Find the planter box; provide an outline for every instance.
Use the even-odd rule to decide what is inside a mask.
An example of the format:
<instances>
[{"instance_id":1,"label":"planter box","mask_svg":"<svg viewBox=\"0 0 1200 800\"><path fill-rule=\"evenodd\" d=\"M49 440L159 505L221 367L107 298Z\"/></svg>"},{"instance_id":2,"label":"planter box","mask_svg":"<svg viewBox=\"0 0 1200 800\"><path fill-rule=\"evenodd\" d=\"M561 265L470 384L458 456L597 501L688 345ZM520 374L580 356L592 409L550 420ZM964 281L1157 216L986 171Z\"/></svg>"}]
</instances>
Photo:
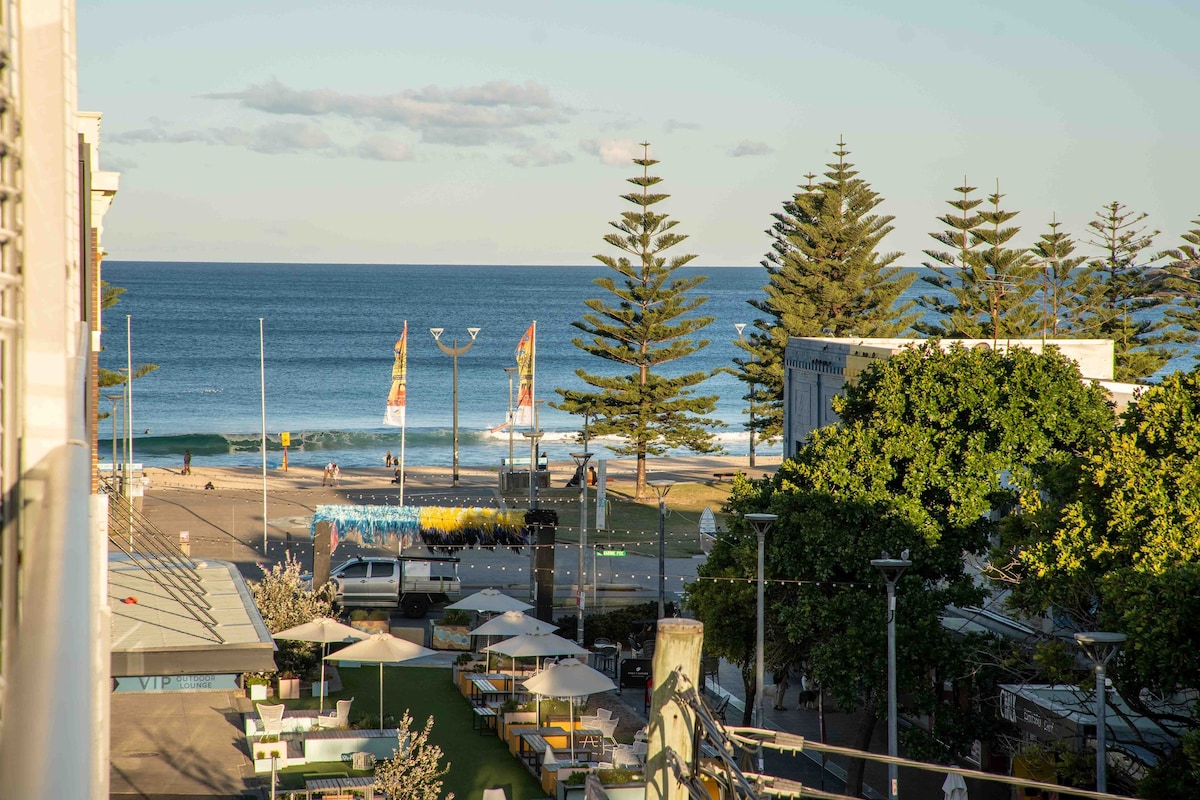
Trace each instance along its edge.
<instances>
[{"instance_id":1,"label":"planter box","mask_svg":"<svg viewBox=\"0 0 1200 800\"><path fill-rule=\"evenodd\" d=\"M432 648L436 650L450 650L469 651L471 647L471 627L462 625L442 625L434 623L432 631Z\"/></svg>"},{"instance_id":2,"label":"planter box","mask_svg":"<svg viewBox=\"0 0 1200 800\"><path fill-rule=\"evenodd\" d=\"M390 620L352 620L349 625L354 629L368 633L390 633Z\"/></svg>"},{"instance_id":3,"label":"planter box","mask_svg":"<svg viewBox=\"0 0 1200 800\"><path fill-rule=\"evenodd\" d=\"M507 741L508 728L513 725L535 725L536 717L536 713L532 711L517 711L515 712L506 712L499 717L497 728L498 736L502 739Z\"/></svg>"},{"instance_id":4,"label":"planter box","mask_svg":"<svg viewBox=\"0 0 1200 800\"><path fill-rule=\"evenodd\" d=\"M271 696L272 691L270 686L262 684L252 684L248 686L249 699L254 700L264 700Z\"/></svg>"},{"instance_id":5,"label":"planter box","mask_svg":"<svg viewBox=\"0 0 1200 800\"><path fill-rule=\"evenodd\" d=\"M300 697L300 682L299 678L278 678L278 695L279 699L296 699Z\"/></svg>"},{"instance_id":6,"label":"planter box","mask_svg":"<svg viewBox=\"0 0 1200 800\"><path fill-rule=\"evenodd\" d=\"M284 740L279 742L269 743L253 742L252 747L255 772L269 772L271 768L272 754L277 755L276 766L279 770L288 766L287 744Z\"/></svg>"}]
</instances>

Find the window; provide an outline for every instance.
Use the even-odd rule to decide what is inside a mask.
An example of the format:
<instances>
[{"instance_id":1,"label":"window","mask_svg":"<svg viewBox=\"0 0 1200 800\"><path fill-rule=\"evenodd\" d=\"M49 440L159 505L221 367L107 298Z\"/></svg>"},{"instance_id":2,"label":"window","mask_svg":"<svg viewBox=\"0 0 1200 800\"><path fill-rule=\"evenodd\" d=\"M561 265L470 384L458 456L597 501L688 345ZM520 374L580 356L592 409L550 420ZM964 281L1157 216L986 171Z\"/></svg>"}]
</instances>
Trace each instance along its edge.
<instances>
[{"instance_id":1,"label":"window","mask_svg":"<svg viewBox=\"0 0 1200 800\"><path fill-rule=\"evenodd\" d=\"M368 563L356 563L347 566L341 571L340 576L344 579L357 579L366 578L368 573Z\"/></svg>"}]
</instances>

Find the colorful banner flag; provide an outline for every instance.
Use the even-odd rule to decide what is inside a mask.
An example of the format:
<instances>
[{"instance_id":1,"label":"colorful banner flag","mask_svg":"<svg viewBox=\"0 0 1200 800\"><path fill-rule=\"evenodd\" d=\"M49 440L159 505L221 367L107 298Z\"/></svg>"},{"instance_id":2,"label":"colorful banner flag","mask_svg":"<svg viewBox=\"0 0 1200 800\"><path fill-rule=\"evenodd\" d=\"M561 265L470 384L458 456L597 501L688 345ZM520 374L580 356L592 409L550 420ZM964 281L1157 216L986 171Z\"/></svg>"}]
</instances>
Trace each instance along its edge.
<instances>
[{"instance_id":1,"label":"colorful banner flag","mask_svg":"<svg viewBox=\"0 0 1200 800\"><path fill-rule=\"evenodd\" d=\"M513 425L532 428L534 424L533 412L534 408L534 390L536 350L536 321L534 321L524 334L516 350L516 358L518 366L519 386L517 407L514 416Z\"/></svg>"},{"instance_id":2,"label":"colorful banner flag","mask_svg":"<svg viewBox=\"0 0 1200 800\"><path fill-rule=\"evenodd\" d=\"M406 380L407 321L405 321L402 336L396 343L394 348L395 358L392 373L392 383L388 398L384 425L404 427L405 422L406 400Z\"/></svg>"}]
</instances>

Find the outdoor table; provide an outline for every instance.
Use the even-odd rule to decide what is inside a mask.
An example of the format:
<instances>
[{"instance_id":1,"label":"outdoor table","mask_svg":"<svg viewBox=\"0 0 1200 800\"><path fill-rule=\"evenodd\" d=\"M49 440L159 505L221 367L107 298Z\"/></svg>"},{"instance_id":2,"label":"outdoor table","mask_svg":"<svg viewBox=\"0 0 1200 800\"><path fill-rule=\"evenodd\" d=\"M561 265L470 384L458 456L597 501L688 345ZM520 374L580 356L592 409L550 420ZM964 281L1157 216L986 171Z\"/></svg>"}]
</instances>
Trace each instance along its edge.
<instances>
[{"instance_id":1,"label":"outdoor table","mask_svg":"<svg viewBox=\"0 0 1200 800\"><path fill-rule=\"evenodd\" d=\"M481 735L487 732L493 732L496 728L498 717L498 712L495 707L483 705L474 707L475 723L472 727L477 727Z\"/></svg>"},{"instance_id":2,"label":"outdoor table","mask_svg":"<svg viewBox=\"0 0 1200 800\"><path fill-rule=\"evenodd\" d=\"M473 704L477 706L482 705L486 702L487 697L502 694L503 690L496 686L490 678L476 677L470 678L471 688L471 693L470 698Z\"/></svg>"},{"instance_id":3,"label":"outdoor table","mask_svg":"<svg viewBox=\"0 0 1200 800\"><path fill-rule=\"evenodd\" d=\"M570 730L556 726L550 727L526 728L522 730L519 736L520 741L518 756L527 761L535 768L539 768L538 759L549 745L545 742L546 737L565 737L569 743ZM601 737L601 731L593 729L577 729L575 732L577 744L580 738L587 736ZM569 748L569 744L557 748L566 752Z\"/></svg>"}]
</instances>

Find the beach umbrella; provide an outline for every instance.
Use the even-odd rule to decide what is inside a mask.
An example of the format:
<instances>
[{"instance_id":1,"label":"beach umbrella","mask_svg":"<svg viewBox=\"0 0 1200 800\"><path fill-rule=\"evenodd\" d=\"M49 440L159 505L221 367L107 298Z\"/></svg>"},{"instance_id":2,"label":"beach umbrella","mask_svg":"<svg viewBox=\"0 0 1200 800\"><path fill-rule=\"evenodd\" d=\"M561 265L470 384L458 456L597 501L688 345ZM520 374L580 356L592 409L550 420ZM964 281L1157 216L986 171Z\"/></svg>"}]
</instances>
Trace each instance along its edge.
<instances>
[{"instance_id":1,"label":"beach umbrella","mask_svg":"<svg viewBox=\"0 0 1200 800\"><path fill-rule=\"evenodd\" d=\"M498 613L510 611L523 611L534 606L512 598L493 588L487 588L446 606L447 609L464 610Z\"/></svg>"},{"instance_id":2,"label":"beach umbrella","mask_svg":"<svg viewBox=\"0 0 1200 800\"><path fill-rule=\"evenodd\" d=\"M322 689L320 699L320 712L323 712L325 669L324 657L329 643L358 641L366 638L370 635L330 618L321 617L274 634L272 638L279 639L320 643L322 647L321 674Z\"/></svg>"},{"instance_id":3,"label":"beach umbrella","mask_svg":"<svg viewBox=\"0 0 1200 800\"><path fill-rule=\"evenodd\" d=\"M616 684L606 675L576 659L570 658L561 661L525 681L524 685L529 691L541 696L575 698L616 689ZM571 760L575 758L575 731L573 719L573 703L569 703L570 710Z\"/></svg>"},{"instance_id":4,"label":"beach umbrella","mask_svg":"<svg viewBox=\"0 0 1200 800\"><path fill-rule=\"evenodd\" d=\"M383 728L383 666L387 664L391 665L433 654L435 651L409 641L395 637L388 633L378 633L352 644L338 652L325 656L325 660L348 661L367 663L375 663L379 664L380 720L380 727Z\"/></svg>"},{"instance_id":5,"label":"beach umbrella","mask_svg":"<svg viewBox=\"0 0 1200 800\"><path fill-rule=\"evenodd\" d=\"M574 642L552 633L526 633L502 641L485 649L489 652L494 652L512 657L513 661L513 669L515 674L515 660L519 657L538 657L564 655L586 655L588 651Z\"/></svg>"},{"instance_id":6,"label":"beach umbrella","mask_svg":"<svg viewBox=\"0 0 1200 800\"><path fill-rule=\"evenodd\" d=\"M491 645L491 636L515 636L526 633L551 633L557 630L558 626L531 617L520 611L508 611L485 622L471 631L472 635L488 635L488 645Z\"/></svg>"}]
</instances>

